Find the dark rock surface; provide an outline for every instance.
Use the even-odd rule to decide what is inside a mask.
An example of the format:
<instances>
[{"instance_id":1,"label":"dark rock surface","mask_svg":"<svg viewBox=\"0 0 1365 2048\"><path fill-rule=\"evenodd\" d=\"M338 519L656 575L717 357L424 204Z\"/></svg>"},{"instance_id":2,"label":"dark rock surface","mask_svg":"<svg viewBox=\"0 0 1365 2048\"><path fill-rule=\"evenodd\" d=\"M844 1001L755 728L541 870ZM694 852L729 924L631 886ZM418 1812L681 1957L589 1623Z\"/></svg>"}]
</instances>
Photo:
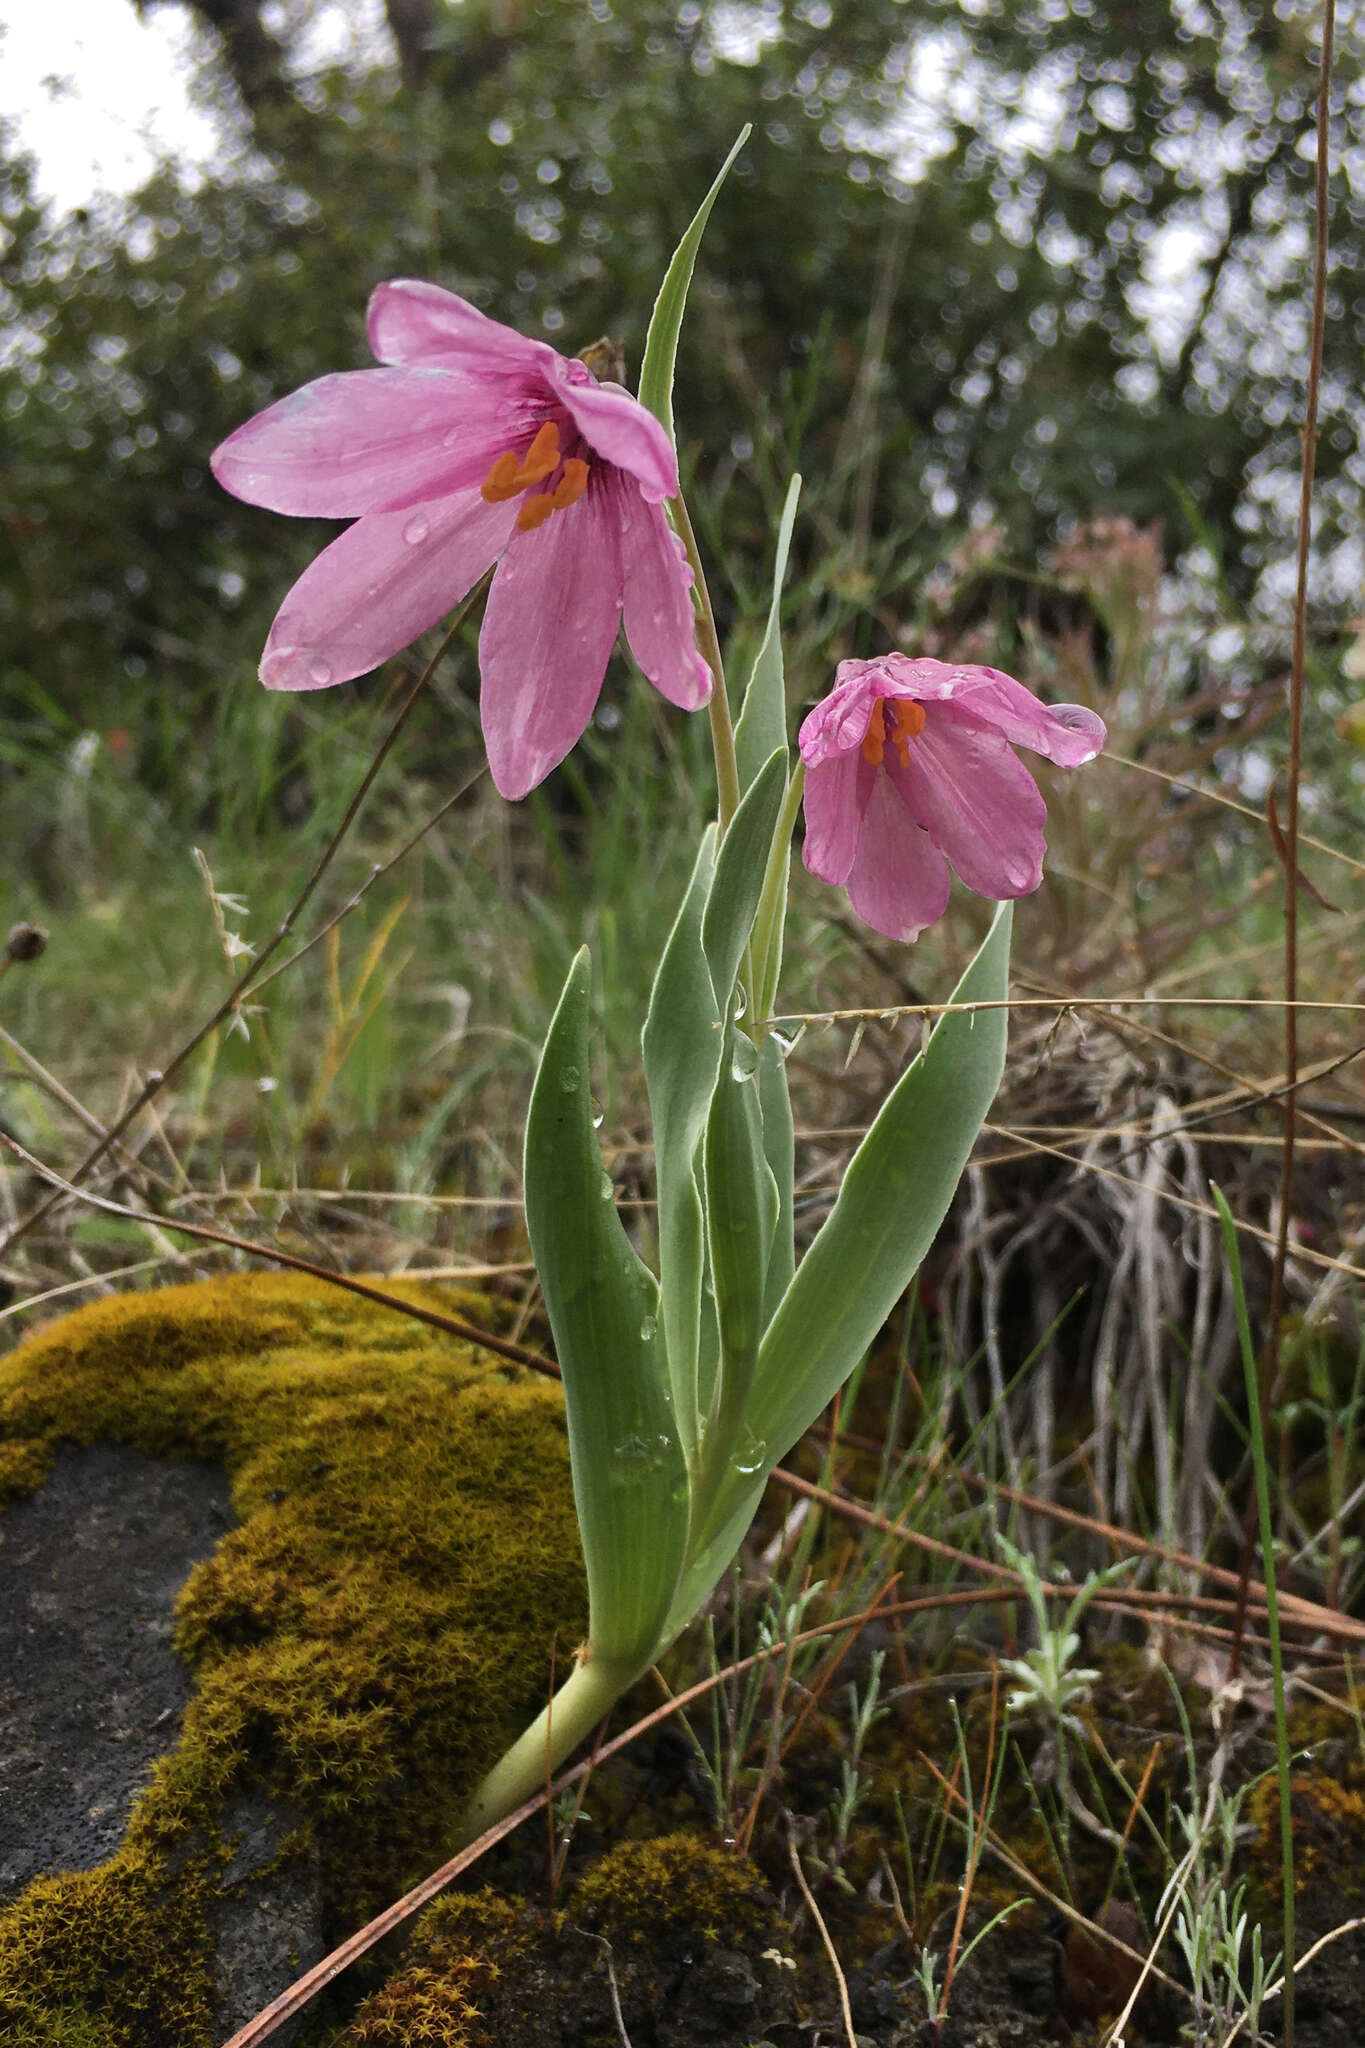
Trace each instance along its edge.
<instances>
[{"instance_id":1,"label":"dark rock surface","mask_svg":"<svg viewBox=\"0 0 1365 2048\"><path fill-rule=\"evenodd\" d=\"M173 1602L194 1564L210 1554L232 1521L227 1480L217 1467L152 1458L118 1445L61 1449L51 1476L35 1495L13 1504L0 1520L0 1898L12 1895L38 1874L95 1867L118 1849L134 1798L152 1762L173 1744L190 1690L188 1675L170 1648Z\"/></svg>"}]
</instances>

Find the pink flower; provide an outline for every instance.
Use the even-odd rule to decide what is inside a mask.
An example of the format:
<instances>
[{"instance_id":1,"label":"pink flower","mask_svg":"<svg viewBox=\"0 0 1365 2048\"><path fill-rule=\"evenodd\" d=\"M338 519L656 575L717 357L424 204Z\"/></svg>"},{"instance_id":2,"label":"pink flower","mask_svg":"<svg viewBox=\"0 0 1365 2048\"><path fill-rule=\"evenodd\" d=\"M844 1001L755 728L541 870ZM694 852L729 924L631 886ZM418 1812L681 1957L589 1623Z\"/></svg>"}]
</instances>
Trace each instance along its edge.
<instances>
[{"instance_id":1,"label":"pink flower","mask_svg":"<svg viewBox=\"0 0 1365 2048\"><path fill-rule=\"evenodd\" d=\"M663 509L679 487L675 458L664 427L629 394L542 342L523 338L436 285L401 278L378 286L368 310L369 343L383 367L323 377L274 404L233 433L211 458L219 483L241 498L285 514L355 519L294 583L272 626L259 671L267 687L290 690L323 688L369 671L438 622L497 563L480 634L481 717L493 780L504 797L523 797L569 752L592 715L622 616L631 651L647 678L671 701L690 711L710 696L711 674L695 649L690 569Z\"/></svg>"},{"instance_id":2,"label":"pink flower","mask_svg":"<svg viewBox=\"0 0 1365 2048\"><path fill-rule=\"evenodd\" d=\"M1103 748L1106 736L1102 720L1081 706L1047 707L1020 683L997 670L893 653L872 661L842 662L832 692L804 719L798 741L806 764L804 864L822 880L847 888L852 907L865 922L892 939L911 940L943 914L949 897L949 863L967 887L991 899L1011 898L1031 892L1041 882L1046 810L1040 791L1012 747L1021 744L1063 766L1084 764Z\"/></svg>"}]
</instances>

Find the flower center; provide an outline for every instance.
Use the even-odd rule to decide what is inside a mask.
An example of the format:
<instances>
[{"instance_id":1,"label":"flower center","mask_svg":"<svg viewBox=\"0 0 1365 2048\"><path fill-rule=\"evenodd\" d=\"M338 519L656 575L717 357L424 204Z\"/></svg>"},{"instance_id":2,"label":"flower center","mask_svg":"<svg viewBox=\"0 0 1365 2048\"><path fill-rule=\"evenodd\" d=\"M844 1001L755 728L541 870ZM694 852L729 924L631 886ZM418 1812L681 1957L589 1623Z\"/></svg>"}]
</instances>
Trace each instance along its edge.
<instances>
[{"instance_id":1,"label":"flower center","mask_svg":"<svg viewBox=\"0 0 1365 2048\"><path fill-rule=\"evenodd\" d=\"M562 457L558 425L551 420L540 427L525 454L519 457L513 449L496 456L480 489L486 503L506 502L561 472L549 489L525 497L515 520L518 530L529 531L544 523L553 513L575 503L586 492L590 464L578 457Z\"/></svg>"},{"instance_id":2,"label":"flower center","mask_svg":"<svg viewBox=\"0 0 1365 2048\"><path fill-rule=\"evenodd\" d=\"M862 746L863 757L874 767L882 764L888 736L903 767L909 767L909 741L924 729L925 713L922 705L914 699L878 699L874 706ZM889 734L886 717L888 703L890 709Z\"/></svg>"}]
</instances>

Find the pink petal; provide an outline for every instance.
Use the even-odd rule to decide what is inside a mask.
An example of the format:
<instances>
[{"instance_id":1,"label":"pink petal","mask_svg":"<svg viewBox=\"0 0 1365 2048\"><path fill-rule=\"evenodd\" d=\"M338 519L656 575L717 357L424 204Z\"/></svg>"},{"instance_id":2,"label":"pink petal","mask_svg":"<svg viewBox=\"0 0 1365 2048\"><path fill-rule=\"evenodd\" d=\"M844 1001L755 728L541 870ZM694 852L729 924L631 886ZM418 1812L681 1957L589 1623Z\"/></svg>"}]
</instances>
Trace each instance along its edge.
<instances>
[{"instance_id":1,"label":"pink petal","mask_svg":"<svg viewBox=\"0 0 1365 2048\"><path fill-rule=\"evenodd\" d=\"M1045 802L1026 767L996 733L973 728L954 719L952 705L931 706L923 731L909 743L909 767L890 761L888 772L914 815L966 885L983 896L1002 900L1028 893L1041 882L1046 812Z\"/></svg>"},{"instance_id":2,"label":"pink petal","mask_svg":"<svg viewBox=\"0 0 1365 2048\"><path fill-rule=\"evenodd\" d=\"M695 618L690 593L694 579L681 542L669 524L662 505L646 502L634 481L618 473L611 478L624 570L624 625L631 652L645 676L670 701L688 711L697 709L710 698L712 683L711 673L695 646Z\"/></svg>"},{"instance_id":3,"label":"pink petal","mask_svg":"<svg viewBox=\"0 0 1365 2048\"><path fill-rule=\"evenodd\" d=\"M877 664L849 660L838 667L835 687L807 716L800 727L798 739L800 753L808 767L861 748L875 705L886 694Z\"/></svg>"},{"instance_id":4,"label":"pink petal","mask_svg":"<svg viewBox=\"0 0 1365 2048\"><path fill-rule=\"evenodd\" d=\"M855 750L808 766L803 793L803 807L806 827L802 859L808 871L834 886L843 886L856 857L863 816L876 772Z\"/></svg>"},{"instance_id":5,"label":"pink petal","mask_svg":"<svg viewBox=\"0 0 1365 2048\"><path fill-rule=\"evenodd\" d=\"M1093 759L1105 746L1107 735L1103 721L1087 708L1070 704L1047 706L1015 678L994 669L984 668L971 672L983 679L980 686L953 698L952 710L975 725L993 728L1012 744L1025 746L1062 766L1075 767Z\"/></svg>"},{"instance_id":6,"label":"pink petal","mask_svg":"<svg viewBox=\"0 0 1365 2048\"><path fill-rule=\"evenodd\" d=\"M447 372L417 369L378 369L327 376L302 387L243 424L218 447L210 461L217 480L236 496L284 514L341 518L411 506L448 492L480 486L496 456L525 437L524 407Z\"/></svg>"},{"instance_id":7,"label":"pink petal","mask_svg":"<svg viewBox=\"0 0 1365 2048\"><path fill-rule=\"evenodd\" d=\"M546 373L555 394L571 415L581 434L600 457L634 476L647 500L659 502L677 495L679 487L676 459L665 429L653 414L620 387L598 383L584 365L547 350Z\"/></svg>"},{"instance_id":8,"label":"pink petal","mask_svg":"<svg viewBox=\"0 0 1365 2048\"><path fill-rule=\"evenodd\" d=\"M548 344L530 340L489 317L458 296L423 280L395 279L380 284L372 295L367 314L367 334L377 361L412 366L458 367L476 375L543 380L545 359L559 360Z\"/></svg>"},{"instance_id":9,"label":"pink petal","mask_svg":"<svg viewBox=\"0 0 1365 2048\"><path fill-rule=\"evenodd\" d=\"M504 547L517 507L513 504L485 505L478 495L467 495L401 511L367 514L320 554L289 591L271 628L259 673L268 687L287 690L319 689L369 671L414 640L460 602Z\"/></svg>"},{"instance_id":10,"label":"pink petal","mask_svg":"<svg viewBox=\"0 0 1365 2048\"><path fill-rule=\"evenodd\" d=\"M851 907L863 921L892 940L910 942L944 914L949 899L950 879L947 865L926 831L916 823L888 774L874 769L874 780L847 886Z\"/></svg>"},{"instance_id":11,"label":"pink petal","mask_svg":"<svg viewBox=\"0 0 1365 2048\"><path fill-rule=\"evenodd\" d=\"M519 799L539 783L576 743L591 717L620 622L623 576L618 529L611 492L592 484L584 496L531 531L513 533L490 592L480 637L481 716L492 779L504 798Z\"/></svg>"}]
</instances>

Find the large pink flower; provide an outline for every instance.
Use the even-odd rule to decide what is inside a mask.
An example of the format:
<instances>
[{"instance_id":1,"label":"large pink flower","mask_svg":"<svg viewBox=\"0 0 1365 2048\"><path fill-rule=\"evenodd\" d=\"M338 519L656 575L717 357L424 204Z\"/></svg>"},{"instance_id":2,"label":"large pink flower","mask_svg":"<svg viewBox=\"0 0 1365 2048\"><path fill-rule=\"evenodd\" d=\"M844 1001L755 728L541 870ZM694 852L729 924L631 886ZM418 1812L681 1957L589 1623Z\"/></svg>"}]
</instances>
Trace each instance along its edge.
<instances>
[{"instance_id":1,"label":"large pink flower","mask_svg":"<svg viewBox=\"0 0 1365 2048\"><path fill-rule=\"evenodd\" d=\"M288 593L272 626L259 672L269 688L320 689L366 672L414 640L451 610L496 562L480 637L481 717L493 780L504 797L523 797L571 750L591 716L622 617L632 653L646 676L671 701L690 711L707 701L712 678L695 647L690 570L663 507L679 488L674 454L662 425L620 386L598 382L586 365L494 322L460 298L423 281L394 280L379 286L370 302L367 333L381 368L328 376L308 384L242 425L213 454L213 473L235 495L281 513L356 520L308 568Z\"/></svg>"},{"instance_id":2,"label":"large pink flower","mask_svg":"<svg viewBox=\"0 0 1365 2048\"><path fill-rule=\"evenodd\" d=\"M1046 810L1042 795L1012 747L1022 745L1065 767L1090 761L1105 746L1105 726L1094 713L1074 705L1047 707L1020 683L997 670L893 653L872 661L842 662L832 692L804 719L798 741L806 767L804 860L811 873L846 890L858 916L889 938L911 940L943 914L949 895L949 863L966 886L988 898L1011 898L1031 892L1041 882Z\"/></svg>"}]
</instances>

